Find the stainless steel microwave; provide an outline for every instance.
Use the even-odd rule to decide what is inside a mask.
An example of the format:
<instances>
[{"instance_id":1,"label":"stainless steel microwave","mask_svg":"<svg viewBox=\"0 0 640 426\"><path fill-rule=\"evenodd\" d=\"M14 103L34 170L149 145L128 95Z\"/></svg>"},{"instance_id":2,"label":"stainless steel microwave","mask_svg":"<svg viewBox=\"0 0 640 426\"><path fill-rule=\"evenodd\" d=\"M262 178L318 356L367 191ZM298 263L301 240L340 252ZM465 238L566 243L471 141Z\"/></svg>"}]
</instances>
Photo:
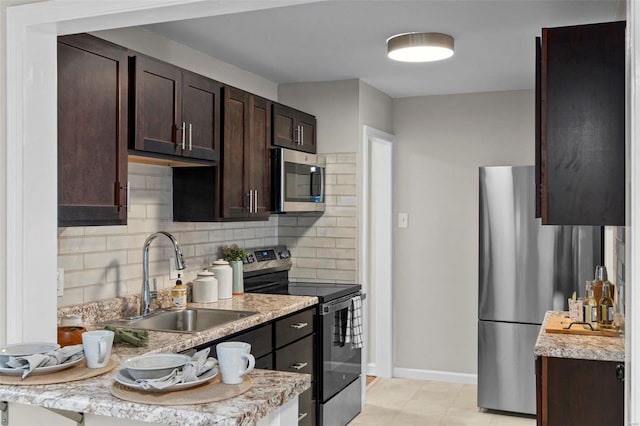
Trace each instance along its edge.
<instances>
[{"instance_id":1,"label":"stainless steel microwave","mask_svg":"<svg viewBox=\"0 0 640 426\"><path fill-rule=\"evenodd\" d=\"M325 212L325 161L319 161L317 155L281 148L272 149L273 205L276 213L301 212Z\"/></svg>"}]
</instances>

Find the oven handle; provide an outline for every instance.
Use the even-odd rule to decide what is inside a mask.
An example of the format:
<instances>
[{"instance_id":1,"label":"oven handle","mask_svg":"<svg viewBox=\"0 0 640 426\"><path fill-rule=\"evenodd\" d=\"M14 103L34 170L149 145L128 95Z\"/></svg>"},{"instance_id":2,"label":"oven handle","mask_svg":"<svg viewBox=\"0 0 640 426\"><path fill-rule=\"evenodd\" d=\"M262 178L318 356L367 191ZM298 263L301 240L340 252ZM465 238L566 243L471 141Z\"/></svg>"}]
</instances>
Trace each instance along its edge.
<instances>
[{"instance_id":1,"label":"oven handle","mask_svg":"<svg viewBox=\"0 0 640 426\"><path fill-rule=\"evenodd\" d=\"M349 307L351 305L353 297L350 297L345 299L339 300L335 302L324 303L319 305L320 315L324 316ZM361 300L366 300L366 294L361 292L360 296Z\"/></svg>"}]
</instances>

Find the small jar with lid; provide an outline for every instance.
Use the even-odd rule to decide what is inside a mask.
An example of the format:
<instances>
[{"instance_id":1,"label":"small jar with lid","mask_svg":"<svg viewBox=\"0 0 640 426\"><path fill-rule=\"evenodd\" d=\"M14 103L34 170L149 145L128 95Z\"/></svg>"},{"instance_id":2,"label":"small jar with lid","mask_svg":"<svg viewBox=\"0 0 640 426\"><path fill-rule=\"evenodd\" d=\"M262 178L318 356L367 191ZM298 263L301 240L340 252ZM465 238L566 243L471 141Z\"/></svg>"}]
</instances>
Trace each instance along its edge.
<instances>
[{"instance_id":1,"label":"small jar with lid","mask_svg":"<svg viewBox=\"0 0 640 426\"><path fill-rule=\"evenodd\" d=\"M210 303L218 301L218 281L216 278L214 273L206 270L204 271L198 272L197 277L193 282L193 302L198 303Z\"/></svg>"},{"instance_id":2,"label":"small jar with lid","mask_svg":"<svg viewBox=\"0 0 640 426\"><path fill-rule=\"evenodd\" d=\"M228 262L222 259L217 259L219 260L214 261L211 267L209 267L209 271L214 273L218 281L218 295L219 299L232 299L232 278L233 272L231 267Z\"/></svg>"}]
</instances>

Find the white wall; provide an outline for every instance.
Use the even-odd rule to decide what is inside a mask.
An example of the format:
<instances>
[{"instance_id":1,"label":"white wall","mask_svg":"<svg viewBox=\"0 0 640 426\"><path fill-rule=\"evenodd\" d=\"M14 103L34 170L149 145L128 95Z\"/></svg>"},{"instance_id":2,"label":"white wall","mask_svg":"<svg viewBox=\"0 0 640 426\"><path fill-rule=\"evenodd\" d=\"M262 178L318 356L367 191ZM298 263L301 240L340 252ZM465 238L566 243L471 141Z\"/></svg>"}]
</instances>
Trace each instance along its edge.
<instances>
[{"instance_id":1,"label":"white wall","mask_svg":"<svg viewBox=\"0 0 640 426\"><path fill-rule=\"evenodd\" d=\"M318 152L325 153L357 152L359 145L359 102L358 98L359 86L359 79L338 81L284 84L279 85L278 92L279 102L317 116L317 140Z\"/></svg>"},{"instance_id":2,"label":"white wall","mask_svg":"<svg viewBox=\"0 0 640 426\"><path fill-rule=\"evenodd\" d=\"M181 67L216 80L239 88L272 100L277 100L278 92L277 84L265 78L229 64L143 28L131 27L118 29L93 32L92 34L96 36L161 60Z\"/></svg>"},{"instance_id":3,"label":"white wall","mask_svg":"<svg viewBox=\"0 0 640 426\"><path fill-rule=\"evenodd\" d=\"M393 105L393 124L396 137L395 188L397 211L409 213L409 228L395 230L395 299L396 367L475 374L477 369L478 216L478 167L486 165L522 165L534 163L534 91L513 91L395 99Z\"/></svg>"},{"instance_id":4,"label":"white wall","mask_svg":"<svg viewBox=\"0 0 640 426\"><path fill-rule=\"evenodd\" d=\"M389 134L393 134L393 113L392 109L393 105L392 98L372 86L359 79L359 95L358 99L359 103L359 128L362 135L362 127L366 125Z\"/></svg>"}]
</instances>

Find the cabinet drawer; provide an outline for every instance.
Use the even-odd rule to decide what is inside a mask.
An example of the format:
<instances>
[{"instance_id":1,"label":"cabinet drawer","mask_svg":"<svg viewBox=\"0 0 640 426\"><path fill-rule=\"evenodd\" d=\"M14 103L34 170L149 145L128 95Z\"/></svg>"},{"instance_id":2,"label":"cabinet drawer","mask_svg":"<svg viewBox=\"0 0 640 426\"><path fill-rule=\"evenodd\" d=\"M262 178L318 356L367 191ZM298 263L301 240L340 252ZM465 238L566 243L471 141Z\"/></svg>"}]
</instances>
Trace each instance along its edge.
<instances>
[{"instance_id":1,"label":"cabinet drawer","mask_svg":"<svg viewBox=\"0 0 640 426\"><path fill-rule=\"evenodd\" d=\"M229 341L242 341L251 344L251 355L252 353L256 359L272 352L272 323L259 328L233 336Z\"/></svg>"},{"instance_id":2,"label":"cabinet drawer","mask_svg":"<svg viewBox=\"0 0 640 426\"><path fill-rule=\"evenodd\" d=\"M313 351L315 335L310 335L303 339L289 345L276 351L276 370L298 373L313 374L314 368L314 362Z\"/></svg>"},{"instance_id":3,"label":"cabinet drawer","mask_svg":"<svg viewBox=\"0 0 640 426\"><path fill-rule=\"evenodd\" d=\"M275 330L276 334L275 339L275 347L280 348L315 331L314 318L315 307L275 322Z\"/></svg>"},{"instance_id":4,"label":"cabinet drawer","mask_svg":"<svg viewBox=\"0 0 640 426\"><path fill-rule=\"evenodd\" d=\"M299 396L299 404L298 425L310 426L315 425L315 399L313 395L313 390L315 386L315 383L312 383L311 387L301 394Z\"/></svg>"}]
</instances>

